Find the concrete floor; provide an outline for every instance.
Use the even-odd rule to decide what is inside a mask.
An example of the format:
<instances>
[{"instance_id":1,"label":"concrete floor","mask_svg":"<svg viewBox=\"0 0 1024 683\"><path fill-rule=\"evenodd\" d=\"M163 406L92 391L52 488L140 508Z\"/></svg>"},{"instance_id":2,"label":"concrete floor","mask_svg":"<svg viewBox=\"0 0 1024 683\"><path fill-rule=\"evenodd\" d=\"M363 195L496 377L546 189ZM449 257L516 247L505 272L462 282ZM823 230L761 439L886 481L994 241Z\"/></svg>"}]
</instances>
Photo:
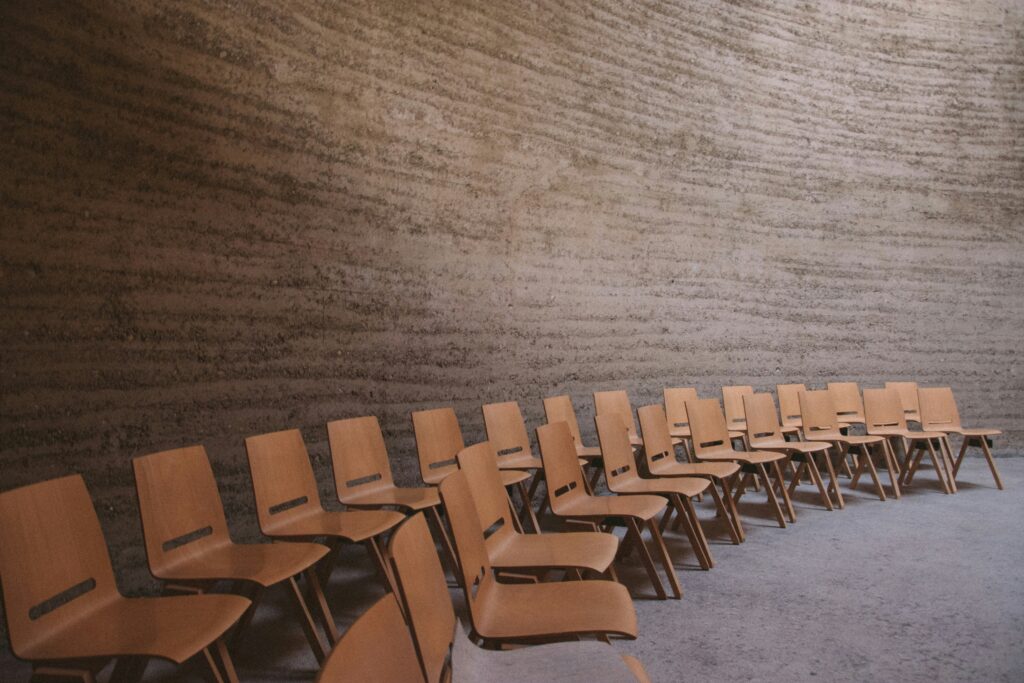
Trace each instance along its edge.
<instances>
[{"instance_id":1,"label":"concrete floor","mask_svg":"<svg viewBox=\"0 0 1024 683\"><path fill-rule=\"evenodd\" d=\"M670 549L676 559L685 594L682 601L653 601L650 586L638 566L627 566L622 574L636 596L641 636L635 641L614 641L617 648L640 657L654 681L867 681L1021 681L1024 673L1024 458L1002 458L998 462L1007 490L996 490L983 460L967 460L959 477L961 493L951 497L940 493L931 471L924 471L900 501L881 502L865 489L847 494L847 509L830 513L819 506L808 485L796 494L797 523L782 531L768 517L762 493L753 493L740 504L749 539L741 546L726 544L724 531L703 505L717 566L709 572L699 571L684 539L670 534ZM281 620L287 607L282 594L270 596L234 658L242 681L312 681L317 668L298 626ZM336 572L328 592L339 624L346 626L380 594L365 556L356 550L347 557L351 570ZM156 662L147 670L146 681L203 680L198 667L188 665L180 670ZM28 668L5 655L0 660L0 681L28 680Z\"/></svg>"}]
</instances>

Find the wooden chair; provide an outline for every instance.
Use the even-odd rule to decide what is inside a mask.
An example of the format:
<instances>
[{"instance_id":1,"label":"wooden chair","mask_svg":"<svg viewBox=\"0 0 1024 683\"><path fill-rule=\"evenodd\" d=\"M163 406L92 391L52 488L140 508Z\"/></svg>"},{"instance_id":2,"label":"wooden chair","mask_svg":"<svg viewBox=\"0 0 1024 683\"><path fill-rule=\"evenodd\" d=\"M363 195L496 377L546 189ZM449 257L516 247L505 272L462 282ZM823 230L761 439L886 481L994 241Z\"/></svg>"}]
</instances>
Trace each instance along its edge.
<instances>
[{"instance_id":1,"label":"wooden chair","mask_svg":"<svg viewBox=\"0 0 1024 683\"><path fill-rule=\"evenodd\" d=\"M597 496L587 492L579 462L575 455L575 447L568 426L562 422L538 427L537 434L548 483L548 497L553 514L567 520L587 524L596 530L599 526L617 518L626 524L626 541L623 545L623 552L636 546L658 597L663 600L667 597L648 548L642 537L642 526L647 526L676 598L681 598L682 592L658 526L657 516L667 512L668 501L660 496L651 495L617 496Z\"/></svg>"},{"instance_id":2,"label":"wooden chair","mask_svg":"<svg viewBox=\"0 0 1024 683\"><path fill-rule=\"evenodd\" d=\"M441 494L452 528L462 573L464 592L474 634L485 642L493 645L563 640L585 635L592 635L605 639L612 634L634 639L637 632L636 613L627 589L616 581L586 580L551 583L499 583L492 570L474 502L465 472L451 473L440 485Z\"/></svg>"},{"instance_id":3,"label":"wooden chair","mask_svg":"<svg viewBox=\"0 0 1024 683\"><path fill-rule=\"evenodd\" d=\"M665 411L670 437L682 441L688 459L694 463L691 441L691 433L688 416L686 412L686 402L699 400L696 389L691 387L676 387L674 388L665 388L663 392L665 407Z\"/></svg>"},{"instance_id":4,"label":"wooden chair","mask_svg":"<svg viewBox=\"0 0 1024 683\"><path fill-rule=\"evenodd\" d=\"M898 481L904 481L905 474L900 470L910 467L912 461L911 452L920 450L922 454L926 449L931 451L933 463L936 458L932 442L947 441L947 435L941 432L913 432L908 429L901 400L896 389L864 389L864 396L866 430L869 435L884 437L887 451L887 457L890 461L890 479L896 473ZM905 456L902 468L896 461L893 440L899 440L904 450ZM948 482L941 471L937 470L944 489L948 489ZM894 490L899 498L899 485L894 482ZM948 449L948 445L940 444L939 449Z\"/></svg>"},{"instance_id":5,"label":"wooden chair","mask_svg":"<svg viewBox=\"0 0 1024 683\"><path fill-rule=\"evenodd\" d=\"M267 537L291 541L308 541L324 538L332 549L332 556L323 561L321 579L326 584L343 542L364 543L388 589L393 590L393 580L384 558L380 541L384 534L398 525L405 517L398 512L382 510L327 511L322 506L314 473L300 432L294 429L250 437L245 440L260 529Z\"/></svg>"},{"instance_id":6,"label":"wooden chair","mask_svg":"<svg viewBox=\"0 0 1024 683\"><path fill-rule=\"evenodd\" d=\"M769 393L756 393L743 396L745 418L747 423L750 446L755 451L763 450L786 453L794 461L799 463L788 490L788 495L792 495L805 472L809 474L812 482L817 486L823 505L829 510L833 510L833 504L824 484L815 457L821 455L826 460L833 488L839 488L831 461L830 444L823 442L801 441L786 441L772 397ZM838 501L840 509L843 501Z\"/></svg>"},{"instance_id":7,"label":"wooden chair","mask_svg":"<svg viewBox=\"0 0 1024 683\"><path fill-rule=\"evenodd\" d=\"M252 602L235 633L240 635L251 619L264 591L273 586L286 585L299 613L301 625L318 662L322 665L328 650L317 631L316 620L323 626L329 647L337 643L338 632L320 585L315 565L329 553L329 547L312 543L268 544L238 544L231 540L215 478L203 446L192 446L134 458L133 465L148 562L151 574L164 582L166 592L204 593L213 589L218 581L227 581ZM312 608L296 580L304 576L313 604Z\"/></svg>"},{"instance_id":8,"label":"wooden chair","mask_svg":"<svg viewBox=\"0 0 1024 683\"><path fill-rule=\"evenodd\" d=\"M610 413L617 413L622 415L627 427L631 445L636 446L642 446L643 442L638 434L632 408L626 391L621 390L594 392L593 396L595 408L595 415Z\"/></svg>"},{"instance_id":9,"label":"wooden chair","mask_svg":"<svg viewBox=\"0 0 1024 683\"><path fill-rule=\"evenodd\" d=\"M117 661L113 678L140 679L149 658L163 659L180 664L201 653L217 682L238 680L223 638L252 604L248 599L234 595L199 595L135 598L124 598L118 590L101 528L82 476L72 475L0 493L0 581L11 648L16 657L33 663L33 677L71 677L95 683L95 673L112 659Z\"/></svg>"},{"instance_id":10,"label":"wooden chair","mask_svg":"<svg viewBox=\"0 0 1024 683\"><path fill-rule=\"evenodd\" d=\"M863 401L858 385L854 382L829 382L826 387L832 399L836 412L836 418L839 423L846 425L865 424Z\"/></svg>"},{"instance_id":11,"label":"wooden chair","mask_svg":"<svg viewBox=\"0 0 1024 683\"><path fill-rule=\"evenodd\" d=\"M799 393L807 390L804 384L796 383L792 384L777 384L776 388L779 405L780 417L780 424L785 428L794 429L799 436L802 425L799 401Z\"/></svg>"},{"instance_id":12,"label":"wooden chair","mask_svg":"<svg viewBox=\"0 0 1024 683\"><path fill-rule=\"evenodd\" d=\"M374 509L397 508L406 514L419 511L425 511L442 542L446 557L454 574L458 573L453 549L444 523L440 516L440 498L436 487L418 488L403 488L395 485L383 436L378 419L374 415L329 422L327 426L335 481L340 502L353 509Z\"/></svg>"},{"instance_id":13,"label":"wooden chair","mask_svg":"<svg viewBox=\"0 0 1024 683\"><path fill-rule=\"evenodd\" d=\"M612 579L616 579L612 565L619 544L617 537L612 534L591 532L525 534L516 530L508 498L502 484L494 447L487 441L464 449L458 456L459 467L464 472L474 499L480 527L486 531L485 545L491 566L498 571L538 570L545 573L550 570L562 570L579 574L579 570L601 573L609 572Z\"/></svg>"},{"instance_id":14,"label":"wooden chair","mask_svg":"<svg viewBox=\"0 0 1024 683\"><path fill-rule=\"evenodd\" d=\"M735 504L743 494L747 483L752 477L760 478L765 487L768 501L780 527L785 528L786 522L767 471L766 464L774 470L790 521L795 521L796 516L786 490L779 462L786 458L785 454L767 451L749 452L735 451L732 447L730 434L719 402L713 398L687 402L687 411L690 421L695 456L699 461L712 462L733 462L739 464L744 475L740 482L734 495Z\"/></svg>"},{"instance_id":15,"label":"wooden chair","mask_svg":"<svg viewBox=\"0 0 1024 683\"><path fill-rule=\"evenodd\" d=\"M950 482L951 487L955 491L955 478L969 446L980 447L988 463L997 487L1003 491L1003 485L990 450L990 437L1002 434L1001 430L988 428L963 428L951 387L919 389L920 416L922 428L927 431L961 435L963 440L959 454L953 467ZM951 450L946 454L952 460ZM947 440L945 448L949 448Z\"/></svg>"},{"instance_id":16,"label":"wooden chair","mask_svg":"<svg viewBox=\"0 0 1024 683\"><path fill-rule=\"evenodd\" d=\"M617 655L613 649L601 643L557 643L501 652L483 650L469 641L457 620L445 583L444 573L422 514L416 514L401 525L389 543L393 570L399 585L402 607L394 594L388 594L356 621L346 634L318 678L319 683L339 683L373 681L380 683L405 683L409 681L521 681L537 683L550 680L648 681L642 665L635 658ZM388 643L388 657L380 657L381 643Z\"/></svg>"},{"instance_id":17,"label":"wooden chair","mask_svg":"<svg viewBox=\"0 0 1024 683\"><path fill-rule=\"evenodd\" d=\"M661 405L655 404L638 408L638 414L641 435L643 439L647 471L650 476L662 478L683 477L696 477L708 479L722 488L721 496L713 485L710 490L719 515L725 518L732 542L737 545L744 540L745 536L739 516L733 503L731 491L740 468L735 462L718 462L698 463L677 461L669 429L670 424Z\"/></svg>"},{"instance_id":18,"label":"wooden chair","mask_svg":"<svg viewBox=\"0 0 1024 683\"><path fill-rule=\"evenodd\" d=\"M804 435L808 441L820 441L827 442L835 448L845 464L846 451L852 447L858 448L856 473L852 475L851 488L856 488L856 484L866 467L874 481L879 498L884 501L886 496L869 451L869 446L876 446L883 449L883 453L888 453L884 447L885 438L877 436L864 436L843 434L830 390L805 391L799 394ZM842 495L833 477L833 486L829 488L834 492L842 507ZM830 477L835 473L830 470Z\"/></svg>"},{"instance_id":19,"label":"wooden chair","mask_svg":"<svg viewBox=\"0 0 1024 683\"><path fill-rule=\"evenodd\" d=\"M618 495L661 495L668 499L671 505L667 512L675 511L702 568L707 571L713 567L714 563L708 543L691 499L707 490L712 485L710 480L702 478L665 478L645 479L640 477L637 471L635 458L626 426L620 415L613 413L605 413L594 418L604 458L605 475L609 490ZM664 530L670 517L666 513L660 530ZM676 577L674 570L669 579Z\"/></svg>"},{"instance_id":20,"label":"wooden chair","mask_svg":"<svg viewBox=\"0 0 1024 683\"><path fill-rule=\"evenodd\" d=\"M743 396L753 393L753 388L749 386L722 386L724 412L728 430L740 433L745 445L749 447L746 436L746 420L743 407Z\"/></svg>"},{"instance_id":21,"label":"wooden chair","mask_svg":"<svg viewBox=\"0 0 1024 683\"><path fill-rule=\"evenodd\" d=\"M885 382L885 389L896 389L903 411L904 419L908 422L912 421L920 423L920 415L918 389L918 383L908 381L906 382Z\"/></svg>"},{"instance_id":22,"label":"wooden chair","mask_svg":"<svg viewBox=\"0 0 1024 683\"><path fill-rule=\"evenodd\" d=\"M466 447L454 408L446 407L430 410L413 412L412 417L421 475L424 482L435 487L449 474L457 470L456 455ZM535 530L540 530L532 506L528 505L528 494L525 483L530 477L530 472L519 470L502 470L501 474L503 483L510 492L514 489L519 492L523 507L523 511L529 518Z\"/></svg>"},{"instance_id":23,"label":"wooden chair","mask_svg":"<svg viewBox=\"0 0 1024 683\"><path fill-rule=\"evenodd\" d=\"M588 447L583 442L576 414L569 395L562 395L543 399L547 425L559 422L566 422L570 429L577 448L577 456L585 463L584 468L590 470L590 478L588 483L591 493L597 485L602 471L601 453L599 447Z\"/></svg>"}]
</instances>

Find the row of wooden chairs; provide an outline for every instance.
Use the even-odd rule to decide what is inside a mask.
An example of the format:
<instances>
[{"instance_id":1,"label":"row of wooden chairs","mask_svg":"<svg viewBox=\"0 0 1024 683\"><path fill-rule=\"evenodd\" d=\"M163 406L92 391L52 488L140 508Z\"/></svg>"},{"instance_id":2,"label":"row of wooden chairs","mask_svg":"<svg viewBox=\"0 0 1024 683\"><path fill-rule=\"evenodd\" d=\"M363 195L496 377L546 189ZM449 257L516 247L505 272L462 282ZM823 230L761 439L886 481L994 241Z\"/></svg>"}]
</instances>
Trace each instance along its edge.
<instances>
[{"instance_id":1,"label":"row of wooden chairs","mask_svg":"<svg viewBox=\"0 0 1024 683\"><path fill-rule=\"evenodd\" d=\"M112 658L119 678L138 678L150 656L179 662L202 653L215 680L236 680L227 645L242 633L263 591L283 584L294 602L315 658L323 665L340 636L321 588L344 542L364 543L391 595L400 593L397 561L384 550L384 537L414 512L421 525L433 524L444 558L466 591L473 637L485 643L534 642L584 635L636 637L635 612L614 571L613 560L637 550L659 597L667 597L653 562L660 559L674 597L683 595L662 535L674 513L703 569L715 564L692 501L710 494L734 544L745 538L736 503L749 485L763 486L780 526L796 520L789 494L806 475L817 486L827 509L844 505L834 465L846 466L848 452L856 447L851 487L866 470L885 498L868 446L879 449L895 495L909 483L927 451L946 492L955 491L955 477L969 444L981 446L999 487L1003 488L987 443L999 430L963 429L950 389L920 389L912 402L907 386L864 391L843 382L820 391L780 384L781 420L772 396L743 386L723 390L725 411L716 399L700 400L693 389L665 389L665 404L639 408L639 432L626 392L597 392L595 398L598 446L584 446L570 397L545 398L546 425L536 430L541 457L535 457L518 404L511 402L483 407L488 441L466 448L451 408L412 414L424 488L400 488L394 483L380 426L373 416L331 422L328 429L337 494L348 510L328 512L321 503L313 470L299 431L291 430L247 438L246 445L260 528L266 536L290 543L246 545L231 542L211 465L201 446L138 457L133 462L150 570L173 596L128 599L117 592L99 525L81 476L66 477L0 494L0 571L13 651L43 673L75 673L87 681ZM516 490L535 533L541 531L531 504L540 482L546 482L545 504L562 520L587 526L589 531L557 534L526 533L509 497ZM595 495L596 477L584 477L584 466L603 474L611 495ZM965 438L954 465L947 436L954 433ZM565 572L574 582L538 583L550 571ZM627 525L624 542L609 533L614 522ZM518 605L536 602L531 619L520 618ZM831 481L826 489L816 461L824 462ZM226 580L234 596L210 593ZM907 417L917 420L927 431L907 430ZM461 647L467 662L481 658L472 648ZM642 667L629 661L630 674L643 680ZM454 547L441 514L442 506L453 530ZM190 619L191 609L203 610L206 621ZM407 616L410 606L396 598L394 605ZM860 424L867 434L850 435L850 426ZM656 552L652 555L642 535L645 528ZM895 457L895 443L903 445L903 463ZM687 460L677 461L676 447L683 447ZM783 468L794 471L787 488ZM427 680L437 680L419 661ZM789 400L795 387L797 411Z\"/></svg>"}]
</instances>

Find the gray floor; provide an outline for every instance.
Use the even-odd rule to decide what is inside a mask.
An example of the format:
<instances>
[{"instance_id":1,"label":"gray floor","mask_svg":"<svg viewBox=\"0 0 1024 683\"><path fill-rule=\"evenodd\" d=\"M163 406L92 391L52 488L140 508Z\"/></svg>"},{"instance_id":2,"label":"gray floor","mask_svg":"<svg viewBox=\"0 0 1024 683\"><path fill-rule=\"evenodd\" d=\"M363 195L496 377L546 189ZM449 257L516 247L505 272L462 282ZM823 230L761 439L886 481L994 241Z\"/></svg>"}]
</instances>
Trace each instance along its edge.
<instances>
[{"instance_id":1,"label":"gray floor","mask_svg":"<svg viewBox=\"0 0 1024 683\"><path fill-rule=\"evenodd\" d=\"M939 492L931 471L925 471L902 500L882 502L865 490L848 493L845 511L825 512L806 485L796 498L798 522L783 531L768 519L762 493L754 493L741 504L749 540L739 547L725 543L724 533L704 505L717 566L710 572L699 571L685 541L670 536L685 594L682 601L656 601L639 567L629 567L622 573L637 595L640 635L636 641L615 641L615 648L641 657L654 681L722 681L1021 681L1024 674L1024 457L998 460L1007 491L996 490L983 460L968 460L959 476L961 493L949 497ZM284 601L279 594L267 602L235 657L242 681L311 681L317 667L297 626L281 621ZM347 558L352 570L336 573L328 592L340 624L346 625L380 594L365 558L355 551ZM201 680L197 668L176 669L156 663L148 669L146 680ZM0 680L27 680L27 668L5 656L0 661Z\"/></svg>"}]
</instances>

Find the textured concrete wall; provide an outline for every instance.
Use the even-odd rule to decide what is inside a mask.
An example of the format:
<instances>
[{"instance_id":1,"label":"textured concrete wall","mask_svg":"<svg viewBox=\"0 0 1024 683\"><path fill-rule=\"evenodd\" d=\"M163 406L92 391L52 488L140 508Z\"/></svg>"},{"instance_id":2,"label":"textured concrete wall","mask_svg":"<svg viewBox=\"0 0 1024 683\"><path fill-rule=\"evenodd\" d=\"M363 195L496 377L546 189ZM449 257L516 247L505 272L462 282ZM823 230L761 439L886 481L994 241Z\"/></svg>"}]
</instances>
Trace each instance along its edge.
<instances>
[{"instance_id":1,"label":"textured concrete wall","mask_svg":"<svg viewBox=\"0 0 1024 683\"><path fill-rule=\"evenodd\" d=\"M519 398L532 428L541 421L541 397L570 391L588 424L593 389L629 388L636 405L657 400L662 386L695 384L709 395L723 384L850 379L874 386L888 378L953 384L966 417L1007 429L1001 448L1023 447L1020 336L1024 322L1024 12L1017 2L918 1L784 2L545 0L534 2L159 2L85 0L0 4L0 262L2 377L0 489L75 471L84 473L98 504L125 587L147 586L129 463L133 455L195 442L208 445L234 528L241 538L255 536L242 437L287 427L303 427L327 493L325 420L361 414L380 415L401 480L414 473L410 410L455 403L470 440L482 436L480 403Z\"/></svg>"}]
</instances>

